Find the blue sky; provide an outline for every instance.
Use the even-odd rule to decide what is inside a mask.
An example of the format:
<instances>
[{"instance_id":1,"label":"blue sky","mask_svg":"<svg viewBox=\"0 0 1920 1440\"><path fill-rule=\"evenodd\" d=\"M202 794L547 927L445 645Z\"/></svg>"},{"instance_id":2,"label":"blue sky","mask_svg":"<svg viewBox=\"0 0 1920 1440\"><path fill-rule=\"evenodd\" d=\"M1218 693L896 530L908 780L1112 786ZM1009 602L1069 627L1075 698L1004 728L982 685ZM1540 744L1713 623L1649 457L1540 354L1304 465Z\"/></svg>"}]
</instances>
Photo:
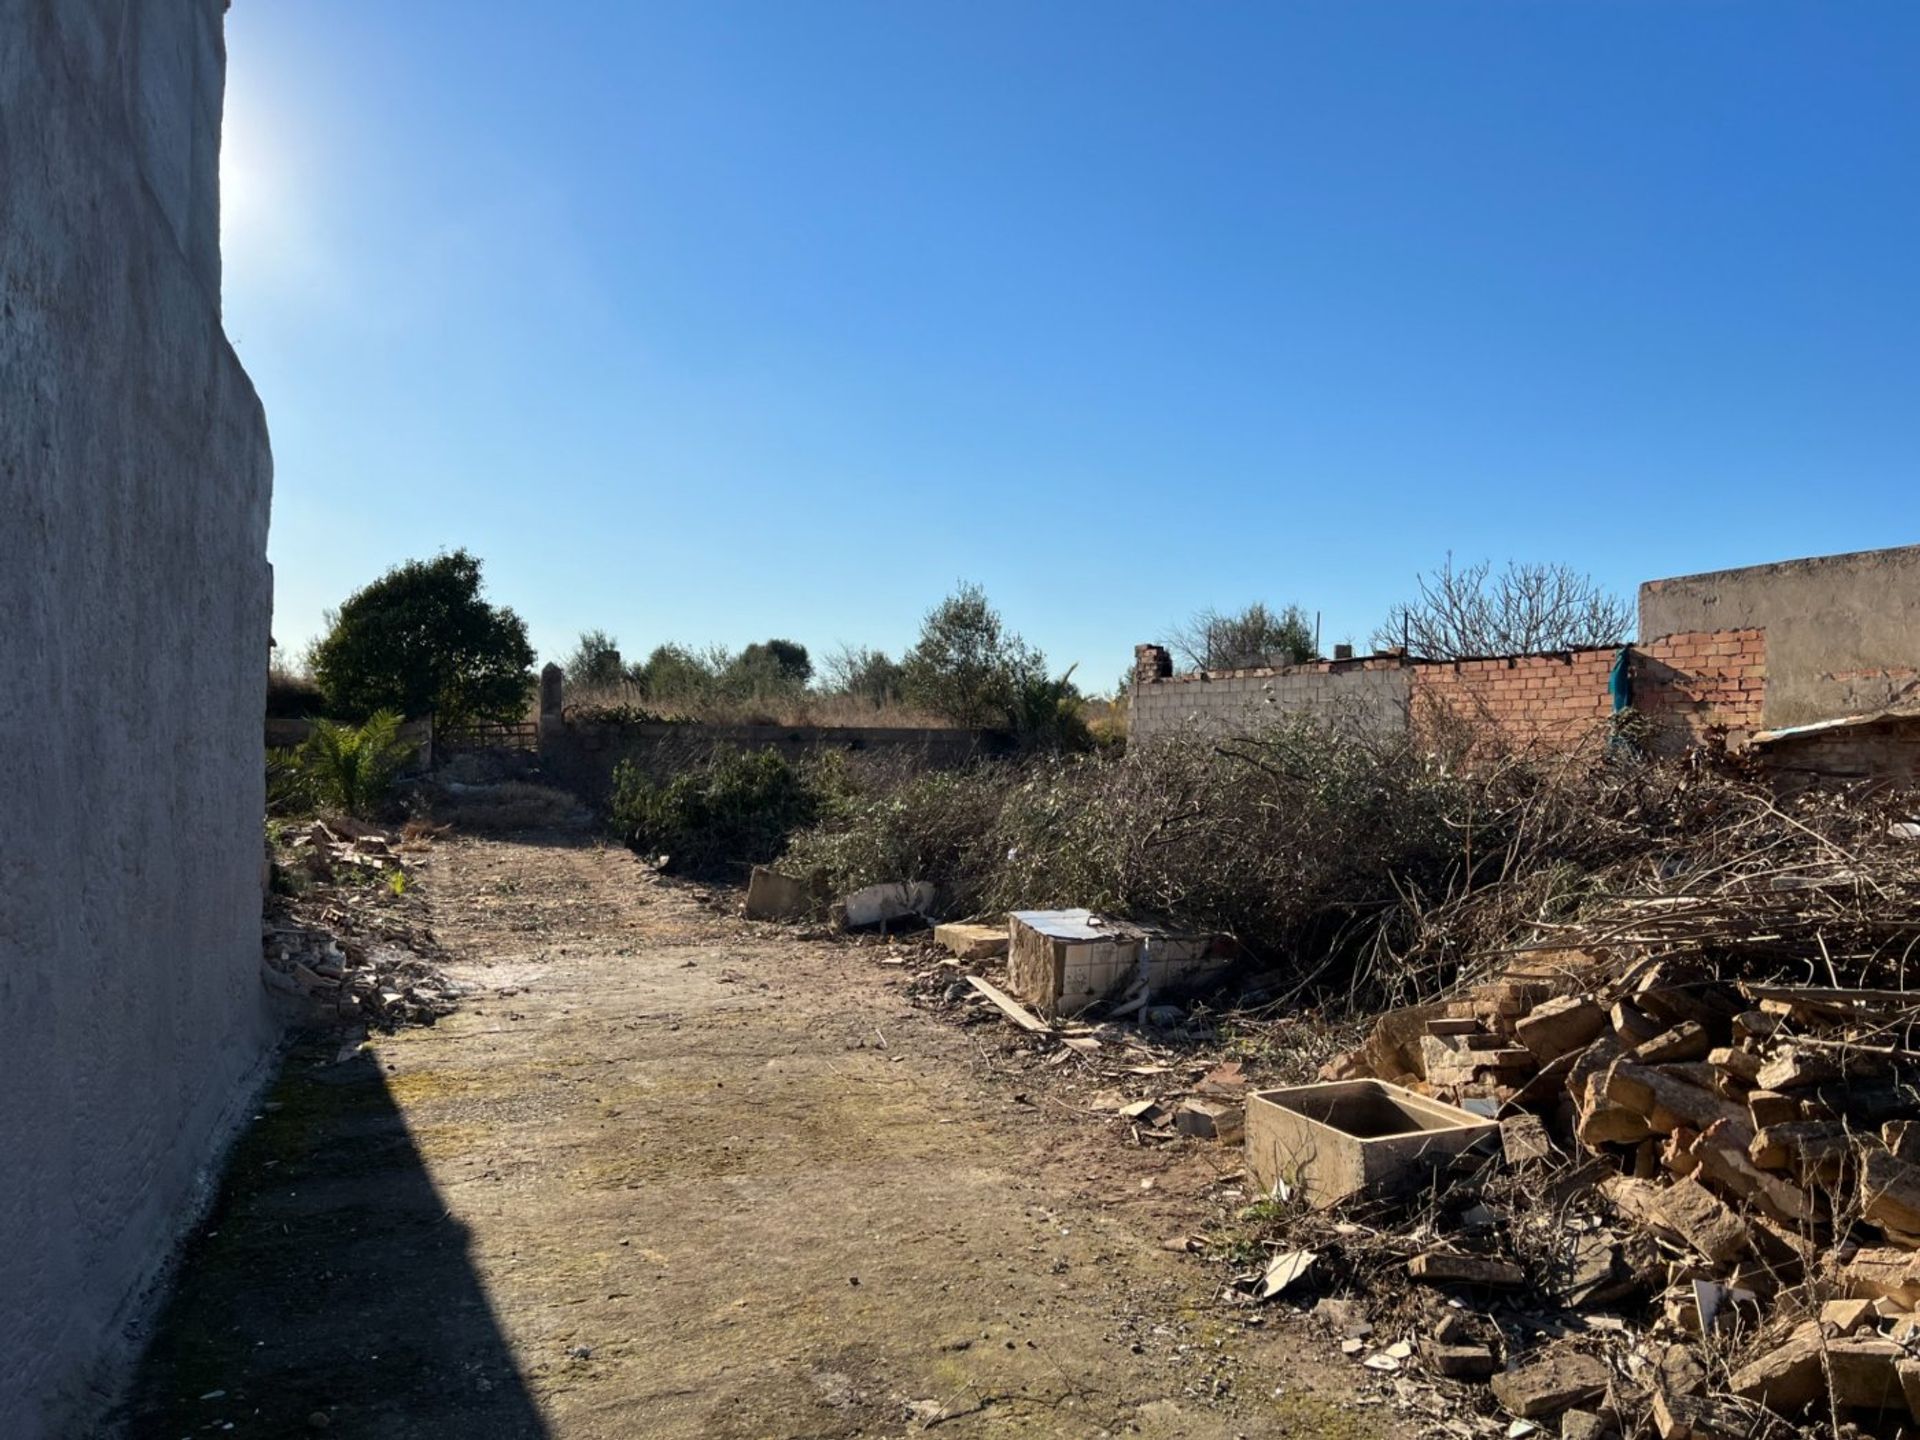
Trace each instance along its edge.
<instances>
[{"instance_id":1,"label":"blue sky","mask_svg":"<svg viewBox=\"0 0 1920 1440\"><path fill-rule=\"evenodd\" d=\"M662 641L909 644L922 612L963 577L983 583L1012 625L1099 689L1145 640L1201 606L1296 602L1324 613L1324 641L1358 638L1443 555L1569 561L1624 591L1642 578L1920 539L1920 7L1907 0L1340 0L1257 3L510 3L481 0L239 0L230 13L225 215L227 326L267 405L275 447L276 637L296 649L343 596L401 559L468 546L551 658L587 626L612 630L633 657Z\"/></svg>"}]
</instances>

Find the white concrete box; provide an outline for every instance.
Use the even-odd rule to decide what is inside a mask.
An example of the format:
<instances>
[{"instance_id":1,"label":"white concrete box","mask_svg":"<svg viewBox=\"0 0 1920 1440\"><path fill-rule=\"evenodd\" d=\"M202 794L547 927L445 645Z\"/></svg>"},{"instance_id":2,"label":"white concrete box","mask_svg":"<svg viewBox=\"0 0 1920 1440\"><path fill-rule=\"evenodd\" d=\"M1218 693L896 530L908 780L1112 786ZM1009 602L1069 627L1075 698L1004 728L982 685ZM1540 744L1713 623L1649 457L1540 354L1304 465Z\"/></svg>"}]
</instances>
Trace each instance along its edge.
<instances>
[{"instance_id":1,"label":"white concrete box","mask_svg":"<svg viewBox=\"0 0 1920 1440\"><path fill-rule=\"evenodd\" d=\"M1009 970L1011 991L1044 1015L1054 1017L1074 1014L1100 1001L1120 998L1142 977L1154 996L1193 989L1220 975L1230 961L1218 952L1213 937L1178 933L1157 926L1102 917L1086 909L1012 912L1009 916Z\"/></svg>"},{"instance_id":2,"label":"white concrete box","mask_svg":"<svg viewBox=\"0 0 1920 1440\"><path fill-rule=\"evenodd\" d=\"M1009 917L1009 984L1014 994L1048 1017L1073 1014L1098 1001L1124 991L1139 972L1144 938L1125 927L1112 925L1084 909L1069 910L1012 912Z\"/></svg>"},{"instance_id":3,"label":"white concrete box","mask_svg":"<svg viewBox=\"0 0 1920 1440\"><path fill-rule=\"evenodd\" d=\"M1417 1189L1438 1170L1469 1151L1498 1145L1499 1124L1392 1084L1368 1078L1255 1092L1248 1100L1245 1130L1246 1163L1264 1194L1283 1181L1313 1207L1324 1207L1356 1195L1387 1197Z\"/></svg>"}]
</instances>

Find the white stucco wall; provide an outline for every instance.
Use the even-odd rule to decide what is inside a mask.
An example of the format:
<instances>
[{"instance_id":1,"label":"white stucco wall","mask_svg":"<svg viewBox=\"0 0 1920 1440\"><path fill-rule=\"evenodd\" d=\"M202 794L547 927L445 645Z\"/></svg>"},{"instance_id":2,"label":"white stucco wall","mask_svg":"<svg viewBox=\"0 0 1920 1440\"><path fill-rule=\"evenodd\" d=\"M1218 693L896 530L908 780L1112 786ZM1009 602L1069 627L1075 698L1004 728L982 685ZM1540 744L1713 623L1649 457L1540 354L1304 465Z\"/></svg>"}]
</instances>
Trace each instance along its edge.
<instances>
[{"instance_id":1,"label":"white stucco wall","mask_svg":"<svg viewBox=\"0 0 1920 1440\"><path fill-rule=\"evenodd\" d=\"M0 1434L16 1439L81 1433L138 1338L128 1330L266 1065L275 1034L258 977L264 684L270 600L265 556L271 466L263 410L220 328L217 169L224 69L223 0L0 0L0 1057Z\"/></svg>"}]
</instances>

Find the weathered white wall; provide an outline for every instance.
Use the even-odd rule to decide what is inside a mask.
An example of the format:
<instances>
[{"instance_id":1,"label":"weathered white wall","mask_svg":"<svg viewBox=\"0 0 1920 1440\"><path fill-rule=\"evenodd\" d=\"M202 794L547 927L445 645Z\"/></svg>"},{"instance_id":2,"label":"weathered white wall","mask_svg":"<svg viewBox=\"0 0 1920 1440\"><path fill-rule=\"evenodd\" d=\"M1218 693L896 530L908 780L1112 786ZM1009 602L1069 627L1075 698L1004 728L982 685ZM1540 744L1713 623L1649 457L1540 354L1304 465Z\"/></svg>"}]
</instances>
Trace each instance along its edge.
<instances>
[{"instance_id":1,"label":"weathered white wall","mask_svg":"<svg viewBox=\"0 0 1920 1440\"><path fill-rule=\"evenodd\" d=\"M1646 582L1639 591L1639 632L1643 641L1680 632L1761 628L1766 631L1766 685L1762 720L1767 727L1791 727L1839 717L1920 705L1920 545L1805 559Z\"/></svg>"},{"instance_id":2,"label":"weathered white wall","mask_svg":"<svg viewBox=\"0 0 1920 1440\"><path fill-rule=\"evenodd\" d=\"M128 1327L270 1054L274 1032L258 977L264 675L268 644L270 460L263 412L220 327L217 171L224 65L222 0L0 0L0 1436L79 1434L129 1347Z\"/></svg>"},{"instance_id":3,"label":"weathered white wall","mask_svg":"<svg viewBox=\"0 0 1920 1440\"><path fill-rule=\"evenodd\" d=\"M1397 733L1407 728L1413 672L1397 668L1380 670L1304 671L1264 675L1237 675L1214 678L1187 677L1134 686L1130 700L1129 737L1139 740L1181 731L1217 734L1248 733L1287 715L1304 714L1331 724L1348 725L1374 733Z\"/></svg>"}]
</instances>

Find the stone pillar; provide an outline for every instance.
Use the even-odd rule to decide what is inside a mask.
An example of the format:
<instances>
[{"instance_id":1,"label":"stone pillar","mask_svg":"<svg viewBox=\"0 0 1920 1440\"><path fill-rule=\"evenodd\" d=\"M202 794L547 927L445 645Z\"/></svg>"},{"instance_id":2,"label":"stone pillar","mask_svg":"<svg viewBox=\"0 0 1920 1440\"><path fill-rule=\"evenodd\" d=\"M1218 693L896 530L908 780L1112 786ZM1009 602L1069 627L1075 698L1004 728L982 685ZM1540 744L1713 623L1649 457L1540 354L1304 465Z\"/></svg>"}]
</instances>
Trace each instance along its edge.
<instances>
[{"instance_id":1,"label":"stone pillar","mask_svg":"<svg viewBox=\"0 0 1920 1440\"><path fill-rule=\"evenodd\" d=\"M563 669L558 664L550 662L541 671L539 687L539 737L543 746L551 735L557 734L563 720Z\"/></svg>"}]
</instances>

